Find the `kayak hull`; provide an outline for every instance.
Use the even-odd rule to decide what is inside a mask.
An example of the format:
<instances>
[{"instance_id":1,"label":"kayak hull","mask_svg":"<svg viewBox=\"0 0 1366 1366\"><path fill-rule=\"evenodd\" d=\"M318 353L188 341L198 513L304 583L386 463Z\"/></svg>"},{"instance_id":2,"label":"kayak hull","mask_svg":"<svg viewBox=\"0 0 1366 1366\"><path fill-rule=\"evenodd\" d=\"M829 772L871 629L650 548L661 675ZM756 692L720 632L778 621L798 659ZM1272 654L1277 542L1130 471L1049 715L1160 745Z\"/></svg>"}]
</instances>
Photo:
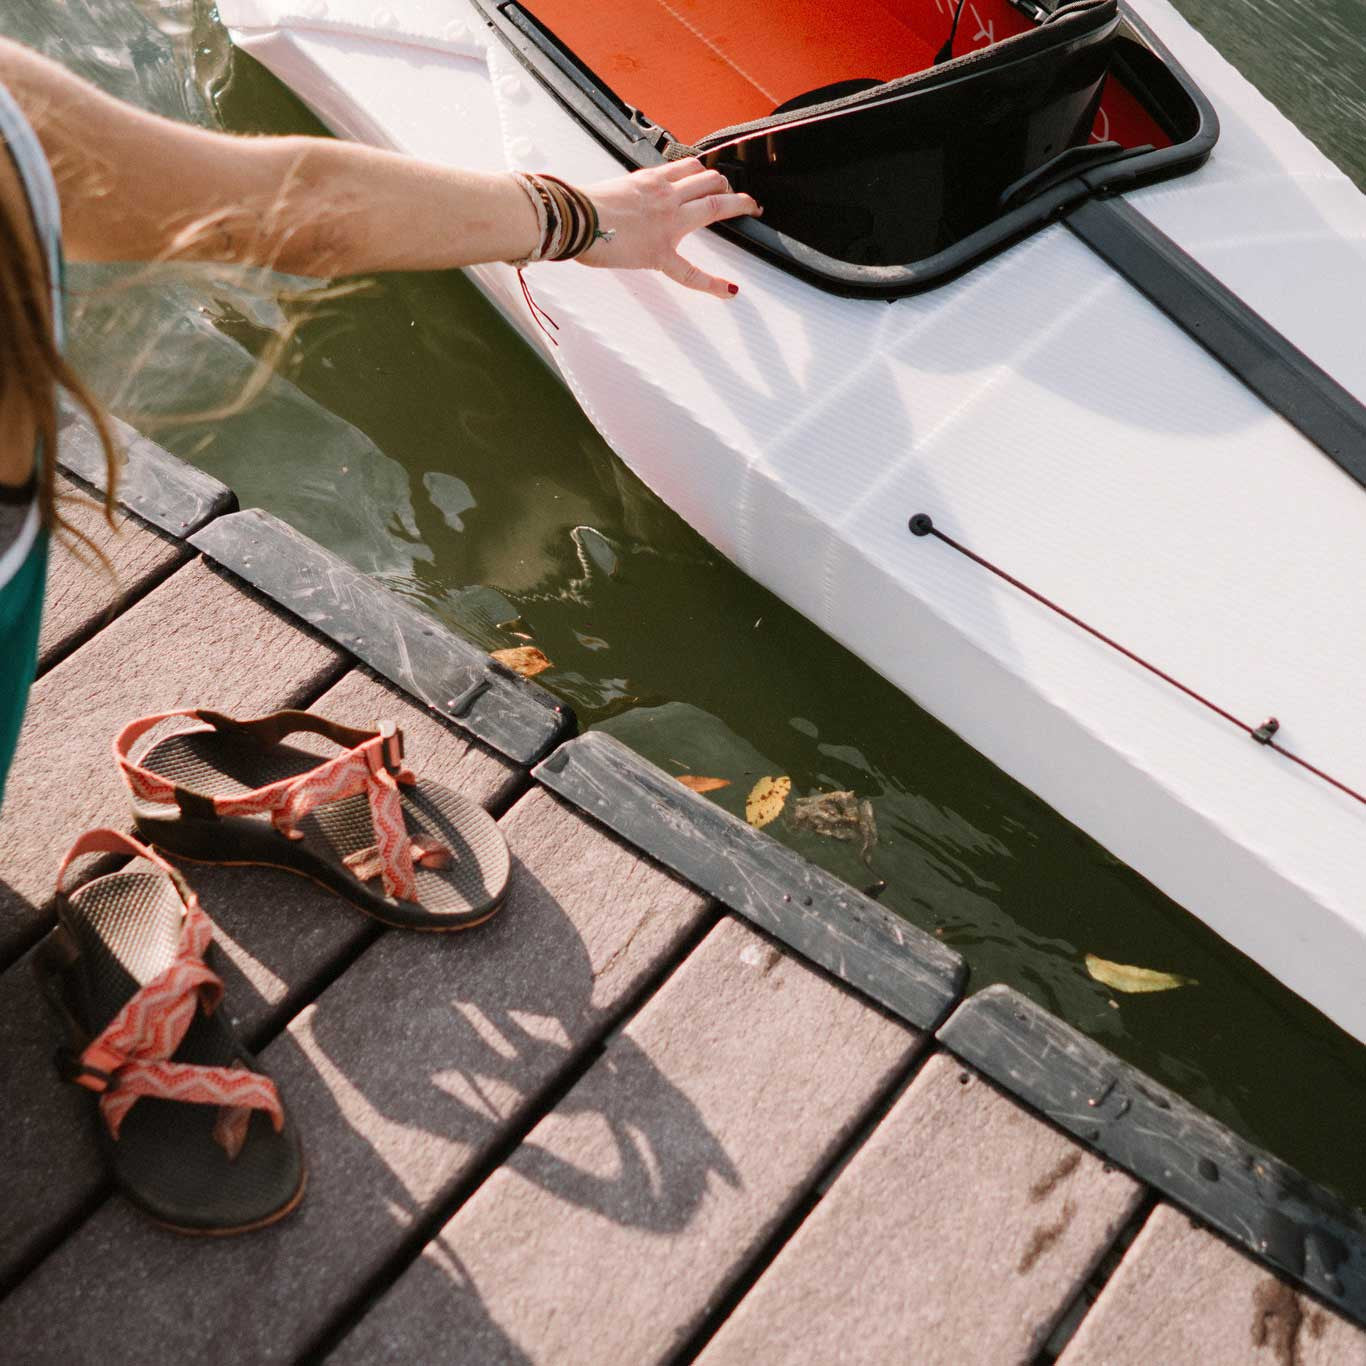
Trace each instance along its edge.
<instances>
[{"instance_id":1,"label":"kayak hull","mask_svg":"<svg viewBox=\"0 0 1366 1366\"><path fill-rule=\"evenodd\" d=\"M1366 731L1357 723L1353 683L1366 672L1366 606L1352 590L1366 576L1366 493L1063 227L1053 225L938 290L890 302L827 295L711 233L684 243L697 263L742 285L731 304L683 292L657 276L548 265L528 269L528 283L560 326L555 347L531 323L510 267L476 267L474 280L544 355L624 462L711 543L1115 854L1359 1038L1366 1038L1365 809L942 544L907 531L917 513L1251 725L1278 715L1281 743L1353 786L1366 788ZM223 0L220 8L238 43L274 70L340 134L445 162L489 170L547 169L585 184L620 172L606 149L531 77L462 0L402 0L380 14L336 0L311 17L283 0ZM1130 202L1356 396L1366 395L1366 356L1356 344L1357 308L1366 294L1366 205L1358 191L1161 0L1145 0L1139 11L1214 102L1224 131L1210 162L1195 174L1134 193Z\"/></svg>"}]
</instances>

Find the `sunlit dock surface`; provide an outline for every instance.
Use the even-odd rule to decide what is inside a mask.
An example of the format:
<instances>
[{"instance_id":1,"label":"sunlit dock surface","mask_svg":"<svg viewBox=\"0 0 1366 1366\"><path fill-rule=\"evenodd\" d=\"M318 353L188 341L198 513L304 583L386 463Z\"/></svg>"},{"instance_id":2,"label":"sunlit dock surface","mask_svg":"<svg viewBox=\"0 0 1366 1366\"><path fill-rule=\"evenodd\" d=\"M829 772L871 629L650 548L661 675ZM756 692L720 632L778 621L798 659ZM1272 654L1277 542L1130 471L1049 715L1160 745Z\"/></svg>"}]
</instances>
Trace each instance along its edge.
<instances>
[{"instance_id":1,"label":"sunlit dock surface","mask_svg":"<svg viewBox=\"0 0 1366 1366\"><path fill-rule=\"evenodd\" d=\"M121 535L102 532L89 497L75 507L119 571L117 587L98 567L56 551L38 680L0 825L0 1074L0 1337L6 1362L270 1361L639 1363L882 1362L1332 1363L1366 1360L1366 1221L1010 991L968 994L958 956L600 738L568 739L573 724L531 685L490 672L345 571L268 520L233 512L229 494L142 443ZM311 883L277 870L193 866L187 871L216 927L229 1005L241 1037L264 1058L302 1132L310 1178L302 1206L277 1226L238 1238L193 1240L156 1229L110 1190L97 1154L86 1093L59 1082L50 1061L57 1039L27 961L49 926L56 860L80 831L129 820L108 744L128 718L198 703L241 717L301 706L356 725L394 718L420 771L475 797L500 819L515 858L513 888L498 918L465 934L433 937L386 930ZM386 642L360 619L397 633L405 658L385 663ZM464 661L434 692L445 648Z\"/></svg>"}]
</instances>

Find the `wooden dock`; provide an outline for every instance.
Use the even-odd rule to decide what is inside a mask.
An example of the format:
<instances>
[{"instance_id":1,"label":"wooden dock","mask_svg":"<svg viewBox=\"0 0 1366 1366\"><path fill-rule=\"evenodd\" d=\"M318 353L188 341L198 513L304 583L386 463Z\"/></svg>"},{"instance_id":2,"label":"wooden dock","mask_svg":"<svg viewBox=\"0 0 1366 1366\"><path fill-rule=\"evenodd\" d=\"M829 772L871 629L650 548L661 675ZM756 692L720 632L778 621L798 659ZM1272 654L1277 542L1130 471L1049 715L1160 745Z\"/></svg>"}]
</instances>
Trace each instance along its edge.
<instances>
[{"instance_id":1,"label":"wooden dock","mask_svg":"<svg viewBox=\"0 0 1366 1366\"><path fill-rule=\"evenodd\" d=\"M0 826L0 1358L8 1363L337 1361L753 1364L779 1362L1366 1363L1366 1221L1010 990L971 994L958 956L605 739L573 736L573 718L550 698L264 514L236 511L229 492L144 443L134 443L122 534L98 533L120 580L56 552L39 675ZM357 724L393 717L419 770L474 796L501 820L515 859L507 907L487 926L446 938L387 931L310 883L270 869L191 868L226 960L227 1002L242 1037L265 1059L302 1131L310 1175L303 1206L276 1227L240 1238L192 1240L157 1230L111 1193L97 1158L87 1094L59 1082L50 1062L56 1038L26 961L47 927L56 861L81 830L129 820L109 741L128 718L198 703L241 716L294 705ZM92 477L91 451L73 426L65 461Z\"/></svg>"}]
</instances>

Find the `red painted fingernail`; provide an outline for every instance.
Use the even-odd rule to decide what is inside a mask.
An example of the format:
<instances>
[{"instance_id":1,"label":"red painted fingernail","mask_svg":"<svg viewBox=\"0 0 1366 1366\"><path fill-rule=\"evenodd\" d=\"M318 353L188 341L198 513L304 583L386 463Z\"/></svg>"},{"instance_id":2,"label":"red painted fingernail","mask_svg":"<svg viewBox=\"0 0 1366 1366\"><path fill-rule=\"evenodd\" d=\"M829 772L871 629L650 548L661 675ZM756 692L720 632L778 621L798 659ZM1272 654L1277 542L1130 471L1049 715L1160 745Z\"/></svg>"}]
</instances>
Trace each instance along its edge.
<instances>
[{"instance_id":1,"label":"red painted fingernail","mask_svg":"<svg viewBox=\"0 0 1366 1366\"><path fill-rule=\"evenodd\" d=\"M732 283L727 285L728 291L732 296L737 295L739 291L738 285Z\"/></svg>"}]
</instances>

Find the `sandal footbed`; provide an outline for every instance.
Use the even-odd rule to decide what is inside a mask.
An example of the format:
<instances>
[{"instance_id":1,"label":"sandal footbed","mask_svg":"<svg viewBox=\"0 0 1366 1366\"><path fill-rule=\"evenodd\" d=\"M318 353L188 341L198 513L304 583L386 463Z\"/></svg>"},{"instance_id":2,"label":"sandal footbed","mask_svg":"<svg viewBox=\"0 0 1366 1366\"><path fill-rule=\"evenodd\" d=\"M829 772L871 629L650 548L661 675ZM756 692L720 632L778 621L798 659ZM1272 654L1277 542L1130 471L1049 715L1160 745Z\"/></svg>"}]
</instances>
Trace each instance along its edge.
<instances>
[{"instance_id":1,"label":"sandal footbed","mask_svg":"<svg viewBox=\"0 0 1366 1366\"><path fill-rule=\"evenodd\" d=\"M118 1187L133 1203L161 1224L189 1232L225 1232L270 1223L296 1205L304 1183L304 1164L298 1136L286 1112L284 1128L277 1134L268 1114L252 1112L245 1144L232 1160L212 1136L218 1112L214 1106L142 1097L125 1116L117 1140L112 1137L91 1098L98 1140ZM74 1013L91 1036L98 1035L132 995L171 963L179 944L183 905L164 874L137 860L126 869L97 879L75 891L62 908L62 923L80 955L66 975L67 994ZM212 1066L240 1065L260 1073L265 1069L238 1043L224 1017L225 1003L211 1017L198 1012L173 1057L177 1061ZM215 967L212 945L205 961Z\"/></svg>"},{"instance_id":2,"label":"sandal footbed","mask_svg":"<svg viewBox=\"0 0 1366 1366\"><path fill-rule=\"evenodd\" d=\"M319 881L383 922L412 929L461 928L486 919L502 902L510 875L511 857L498 823L478 804L436 782L421 779L399 790L409 836L434 840L454 855L447 869L415 868L416 901L388 897L379 878L361 882L344 864L345 857L375 844L368 798L363 793L316 808L298 823L299 840L282 836L265 817L186 818L174 806L134 804L139 831L163 849L202 862L267 864L291 869ZM234 796L309 771L322 761L319 755L287 744L264 747L249 738L210 730L183 732L158 741L139 763L185 789L207 796Z\"/></svg>"}]
</instances>

